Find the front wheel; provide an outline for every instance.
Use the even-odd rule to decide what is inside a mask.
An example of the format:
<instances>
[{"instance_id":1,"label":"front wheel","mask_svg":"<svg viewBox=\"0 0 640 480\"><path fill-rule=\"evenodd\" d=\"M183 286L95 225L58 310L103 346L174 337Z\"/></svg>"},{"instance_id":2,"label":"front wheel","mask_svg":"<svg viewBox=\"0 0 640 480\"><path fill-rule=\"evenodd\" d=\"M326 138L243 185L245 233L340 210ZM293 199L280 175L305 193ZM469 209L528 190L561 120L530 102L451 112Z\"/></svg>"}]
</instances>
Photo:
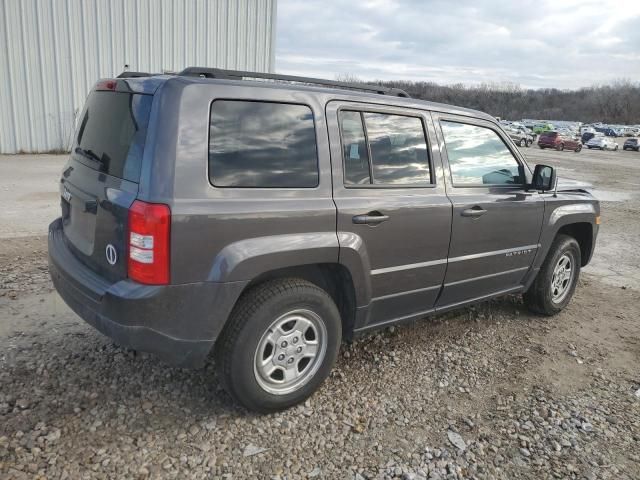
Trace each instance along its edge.
<instances>
[{"instance_id":1,"label":"front wheel","mask_svg":"<svg viewBox=\"0 0 640 480\"><path fill-rule=\"evenodd\" d=\"M582 149L582 145L578 144L575 150L576 153L579 153Z\"/></svg>"},{"instance_id":2,"label":"front wheel","mask_svg":"<svg viewBox=\"0 0 640 480\"><path fill-rule=\"evenodd\" d=\"M563 151L564 149L564 145L562 142L561 144L557 146L557 150L559 151Z\"/></svg>"},{"instance_id":3,"label":"front wheel","mask_svg":"<svg viewBox=\"0 0 640 480\"><path fill-rule=\"evenodd\" d=\"M618 146L617 144L614 149L614 151L617 151L619 147Z\"/></svg>"},{"instance_id":4,"label":"front wheel","mask_svg":"<svg viewBox=\"0 0 640 480\"><path fill-rule=\"evenodd\" d=\"M526 147L530 147L532 145L533 141L531 140L527 140L526 143Z\"/></svg>"},{"instance_id":5,"label":"front wheel","mask_svg":"<svg viewBox=\"0 0 640 480\"><path fill-rule=\"evenodd\" d=\"M216 362L220 378L227 392L238 402L250 410L265 413L286 409L305 400L317 389L329 374L338 354L342 329L339 311L331 297L323 289L305 280L292 278L267 281L245 293L236 306L216 346Z\"/></svg>"},{"instance_id":6,"label":"front wheel","mask_svg":"<svg viewBox=\"0 0 640 480\"><path fill-rule=\"evenodd\" d=\"M520 139L519 144L520 147L525 147L526 145L526 140L527 139L524 138Z\"/></svg>"},{"instance_id":7,"label":"front wheel","mask_svg":"<svg viewBox=\"0 0 640 480\"><path fill-rule=\"evenodd\" d=\"M581 255L579 243L572 237L560 234L556 237L534 282L529 289L523 296L526 304L530 310L540 314L549 316L557 314L567 306L573 296L579 276L581 265Z\"/></svg>"}]
</instances>

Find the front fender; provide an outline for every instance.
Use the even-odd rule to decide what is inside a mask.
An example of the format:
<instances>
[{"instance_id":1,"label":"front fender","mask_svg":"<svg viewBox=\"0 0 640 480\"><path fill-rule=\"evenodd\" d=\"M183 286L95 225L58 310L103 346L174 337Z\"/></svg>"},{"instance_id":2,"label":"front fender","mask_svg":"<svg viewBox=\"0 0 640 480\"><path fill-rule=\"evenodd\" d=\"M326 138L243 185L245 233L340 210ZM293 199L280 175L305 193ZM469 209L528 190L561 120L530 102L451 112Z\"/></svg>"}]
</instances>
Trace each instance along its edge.
<instances>
[{"instance_id":1,"label":"front fender","mask_svg":"<svg viewBox=\"0 0 640 480\"><path fill-rule=\"evenodd\" d=\"M555 238L561 228L567 225L579 223L589 223L592 227L592 251L588 253L590 257L595 246L595 241L598 231L598 227L596 220L600 213L599 205L597 201L589 202L574 202L576 203L565 202L555 206L552 201L547 203L545 214L545 220L540 241L541 247L538 252L534 261L533 269L539 269L544 261Z\"/></svg>"},{"instance_id":2,"label":"front fender","mask_svg":"<svg viewBox=\"0 0 640 480\"><path fill-rule=\"evenodd\" d=\"M276 269L310 264L338 262L339 246L335 232L313 232L266 236L246 239L229 244L218 253L208 274L208 281L219 282L228 282L252 280L261 274Z\"/></svg>"}]
</instances>

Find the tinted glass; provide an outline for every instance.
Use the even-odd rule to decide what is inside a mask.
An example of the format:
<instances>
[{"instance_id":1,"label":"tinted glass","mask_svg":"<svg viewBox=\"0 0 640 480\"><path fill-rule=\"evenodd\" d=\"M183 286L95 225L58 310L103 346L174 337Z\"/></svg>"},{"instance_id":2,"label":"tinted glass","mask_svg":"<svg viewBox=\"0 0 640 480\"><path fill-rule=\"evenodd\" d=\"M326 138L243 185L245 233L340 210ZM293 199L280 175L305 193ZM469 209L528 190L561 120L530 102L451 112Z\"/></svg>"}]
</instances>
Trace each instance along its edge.
<instances>
[{"instance_id":1,"label":"tinted glass","mask_svg":"<svg viewBox=\"0 0 640 480\"><path fill-rule=\"evenodd\" d=\"M317 161L315 128L311 108L301 105L243 101L219 100L212 103L210 123L209 176L212 184L219 187L247 187L280 188L291 187L301 188L318 186L319 177Z\"/></svg>"},{"instance_id":2,"label":"tinted glass","mask_svg":"<svg viewBox=\"0 0 640 480\"><path fill-rule=\"evenodd\" d=\"M443 132L453 181L454 185L503 184L521 184L519 165L515 158L495 131L491 129L472 125L452 122L442 121L441 126Z\"/></svg>"},{"instance_id":3,"label":"tinted glass","mask_svg":"<svg viewBox=\"0 0 640 480\"><path fill-rule=\"evenodd\" d=\"M152 101L152 95L146 95L100 91L94 91L88 97L85 110L79 125L77 138L72 150L73 157L90 167L116 177L138 182Z\"/></svg>"},{"instance_id":4,"label":"tinted glass","mask_svg":"<svg viewBox=\"0 0 640 480\"><path fill-rule=\"evenodd\" d=\"M340 123L341 127L344 165L345 172L344 177L345 184L370 184L369 160L364 131L360 112L342 111L340 114Z\"/></svg>"},{"instance_id":5,"label":"tinted glass","mask_svg":"<svg viewBox=\"0 0 640 480\"><path fill-rule=\"evenodd\" d=\"M374 184L429 184L431 180L427 149L422 122L419 118L404 116L365 112L364 116L371 153Z\"/></svg>"}]
</instances>

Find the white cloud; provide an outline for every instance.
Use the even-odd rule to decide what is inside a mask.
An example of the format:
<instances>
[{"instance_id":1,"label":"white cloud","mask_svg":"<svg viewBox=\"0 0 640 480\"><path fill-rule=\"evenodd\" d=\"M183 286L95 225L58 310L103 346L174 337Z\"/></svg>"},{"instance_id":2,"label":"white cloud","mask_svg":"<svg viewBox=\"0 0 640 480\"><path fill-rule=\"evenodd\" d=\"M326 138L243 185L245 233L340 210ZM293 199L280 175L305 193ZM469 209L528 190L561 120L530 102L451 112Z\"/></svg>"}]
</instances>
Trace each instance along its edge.
<instances>
[{"instance_id":1,"label":"white cloud","mask_svg":"<svg viewBox=\"0 0 640 480\"><path fill-rule=\"evenodd\" d=\"M517 2L494 0L479 2L472 0L384 0L356 1L324 0L278 0L276 68L278 72L332 78L340 74L352 74L364 79L407 79L454 83L511 82L527 87L577 88L620 78L640 80L640 0L561 0L521 0Z\"/></svg>"}]
</instances>

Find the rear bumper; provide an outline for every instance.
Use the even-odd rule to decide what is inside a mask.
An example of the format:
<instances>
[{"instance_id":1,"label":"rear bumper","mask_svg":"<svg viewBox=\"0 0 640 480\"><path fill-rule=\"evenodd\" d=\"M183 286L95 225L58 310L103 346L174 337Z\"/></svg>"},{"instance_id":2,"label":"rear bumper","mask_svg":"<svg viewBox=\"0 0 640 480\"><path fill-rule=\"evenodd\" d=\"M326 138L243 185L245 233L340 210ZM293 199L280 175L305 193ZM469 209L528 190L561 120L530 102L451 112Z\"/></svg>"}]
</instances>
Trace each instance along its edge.
<instances>
[{"instance_id":1,"label":"rear bumper","mask_svg":"<svg viewBox=\"0 0 640 480\"><path fill-rule=\"evenodd\" d=\"M57 291L70 308L89 324L122 346L155 354L168 363L178 366L195 367L202 365L213 346L246 282L213 283L209 282L161 286L142 285L127 279L112 284L84 265L70 252L63 238L61 219L57 219L49 227L48 245L50 274Z\"/></svg>"}]
</instances>

